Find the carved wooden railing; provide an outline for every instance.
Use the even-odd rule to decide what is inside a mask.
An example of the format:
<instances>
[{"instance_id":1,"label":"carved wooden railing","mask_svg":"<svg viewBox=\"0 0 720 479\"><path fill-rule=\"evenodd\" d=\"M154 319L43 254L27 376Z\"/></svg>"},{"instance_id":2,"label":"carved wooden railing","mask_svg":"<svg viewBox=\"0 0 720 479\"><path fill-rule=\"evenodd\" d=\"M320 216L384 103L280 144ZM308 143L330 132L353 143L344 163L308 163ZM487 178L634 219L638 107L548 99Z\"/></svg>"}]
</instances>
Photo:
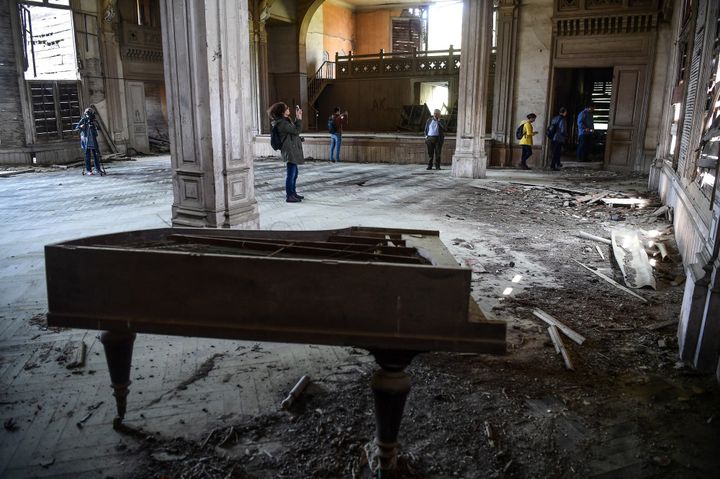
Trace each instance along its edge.
<instances>
[{"instance_id":1,"label":"carved wooden railing","mask_svg":"<svg viewBox=\"0 0 720 479\"><path fill-rule=\"evenodd\" d=\"M413 76L458 75L460 67L460 50L455 50L451 45L449 50L400 52L385 53L383 49L377 54L356 55L351 52L345 56L336 55L336 70L337 78L354 78L386 76L386 77Z\"/></svg>"},{"instance_id":2,"label":"carved wooden railing","mask_svg":"<svg viewBox=\"0 0 720 479\"><path fill-rule=\"evenodd\" d=\"M651 31L657 27L658 19L658 13L648 13L645 14L609 15L603 16L579 18L565 18L557 19L554 26L557 35L566 36L589 35L600 35L630 33L641 33Z\"/></svg>"}]
</instances>

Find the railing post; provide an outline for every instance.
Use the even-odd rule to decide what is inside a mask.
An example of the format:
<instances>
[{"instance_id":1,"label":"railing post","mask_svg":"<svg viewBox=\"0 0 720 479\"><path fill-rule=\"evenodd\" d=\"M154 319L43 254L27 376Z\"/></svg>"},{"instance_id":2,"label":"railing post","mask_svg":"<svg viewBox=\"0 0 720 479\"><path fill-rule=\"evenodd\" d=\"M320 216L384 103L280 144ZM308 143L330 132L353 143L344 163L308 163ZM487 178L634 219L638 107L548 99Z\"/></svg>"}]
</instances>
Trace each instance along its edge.
<instances>
[{"instance_id":1,"label":"railing post","mask_svg":"<svg viewBox=\"0 0 720 479\"><path fill-rule=\"evenodd\" d=\"M448 61L446 67L448 75L453 73L454 59L454 49L452 43L449 48L449 52Z\"/></svg>"},{"instance_id":2,"label":"railing post","mask_svg":"<svg viewBox=\"0 0 720 479\"><path fill-rule=\"evenodd\" d=\"M348 75L351 76L352 76L352 59L353 53L351 49L348 54Z\"/></svg>"},{"instance_id":3,"label":"railing post","mask_svg":"<svg viewBox=\"0 0 720 479\"><path fill-rule=\"evenodd\" d=\"M418 71L417 66L417 49L414 45L412 48L412 70L413 72L417 72Z\"/></svg>"},{"instance_id":4,"label":"railing post","mask_svg":"<svg viewBox=\"0 0 720 479\"><path fill-rule=\"evenodd\" d=\"M335 65L336 69L339 61L338 59L339 57L338 52L336 52L335 55Z\"/></svg>"},{"instance_id":5,"label":"railing post","mask_svg":"<svg viewBox=\"0 0 720 479\"><path fill-rule=\"evenodd\" d=\"M384 74L385 70L384 61L384 49L381 48L380 51L379 55L380 59L380 74Z\"/></svg>"}]
</instances>

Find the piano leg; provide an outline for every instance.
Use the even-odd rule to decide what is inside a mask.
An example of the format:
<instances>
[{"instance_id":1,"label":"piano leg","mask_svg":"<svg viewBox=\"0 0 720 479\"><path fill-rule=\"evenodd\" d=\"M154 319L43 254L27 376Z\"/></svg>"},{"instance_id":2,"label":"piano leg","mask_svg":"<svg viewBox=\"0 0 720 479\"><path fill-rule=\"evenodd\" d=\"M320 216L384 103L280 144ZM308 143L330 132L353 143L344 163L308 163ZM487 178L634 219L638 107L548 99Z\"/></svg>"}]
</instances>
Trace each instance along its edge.
<instances>
[{"instance_id":1,"label":"piano leg","mask_svg":"<svg viewBox=\"0 0 720 479\"><path fill-rule=\"evenodd\" d=\"M417 352L384 350L380 351L371 351L381 369L375 371L371 380L371 386L374 398L376 422L376 433L373 450L369 455L368 460L372 473L378 477L388 477L382 471L391 471L397 469L397 456L399 447L398 436L406 399L410 389L410 376L404 371Z\"/></svg>"},{"instance_id":2,"label":"piano leg","mask_svg":"<svg viewBox=\"0 0 720 479\"><path fill-rule=\"evenodd\" d=\"M133 345L136 336L135 333L128 333L109 331L105 331L100 336L100 340L104 348L117 408L117 415L113 421L113 425L114 429L118 429L121 425L126 411L128 388L130 384L130 374Z\"/></svg>"}]
</instances>

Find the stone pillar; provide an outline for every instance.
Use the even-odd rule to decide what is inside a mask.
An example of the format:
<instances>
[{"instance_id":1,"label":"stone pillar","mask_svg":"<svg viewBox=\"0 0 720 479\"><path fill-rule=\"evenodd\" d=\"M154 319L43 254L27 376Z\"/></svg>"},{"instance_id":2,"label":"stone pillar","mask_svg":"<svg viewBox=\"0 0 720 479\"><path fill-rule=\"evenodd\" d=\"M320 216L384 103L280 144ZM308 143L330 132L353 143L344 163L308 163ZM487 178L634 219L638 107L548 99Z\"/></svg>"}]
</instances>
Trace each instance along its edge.
<instances>
[{"instance_id":1,"label":"stone pillar","mask_svg":"<svg viewBox=\"0 0 720 479\"><path fill-rule=\"evenodd\" d=\"M256 228L259 222L257 206L254 196L253 151L253 96L251 87L249 19L247 0L161 0L161 11L165 77L169 118L174 196L172 219L174 226Z\"/></svg>"},{"instance_id":2,"label":"stone pillar","mask_svg":"<svg viewBox=\"0 0 720 479\"><path fill-rule=\"evenodd\" d=\"M486 176L487 159L485 150L486 100L491 41L492 1L464 0L463 5L461 64L459 75L459 86L458 119L456 148L452 163L452 177L482 178Z\"/></svg>"},{"instance_id":3,"label":"stone pillar","mask_svg":"<svg viewBox=\"0 0 720 479\"><path fill-rule=\"evenodd\" d=\"M499 0L497 10L496 37L497 38L492 120L492 136L494 143L494 148L497 149L500 166L512 165L512 139L514 132L512 121L512 114L515 68L518 22L518 0Z\"/></svg>"},{"instance_id":4,"label":"stone pillar","mask_svg":"<svg viewBox=\"0 0 720 479\"><path fill-rule=\"evenodd\" d=\"M267 31L265 27L265 21L267 18L267 11L265 14L257 23L256 37L257 41L257 71L258 93L258 103L261 126L261 132L269 133L270 129L270 123L266 111L270 107L269 90L268 61L268 38Z\"/></svg>"},{"instance_id":5,"label":"stone pillar","mask_svg":"<svg viewBox=\"0 0 720 479\"><path fill-rule=\"evenodd\" d=\"M118 37L119 19L116 9L116 0L105 0L102 25L100 37L101 41L105 88L105 108L107 117L103 119L110 132L112 139L119 152L125 153L127 149L129 134L127 118L127 111L125 93L125 85L122 61L120 55L120 46ZM102 111L104 106L100 105L98 109Z\"/></svg>"}]
</instances>

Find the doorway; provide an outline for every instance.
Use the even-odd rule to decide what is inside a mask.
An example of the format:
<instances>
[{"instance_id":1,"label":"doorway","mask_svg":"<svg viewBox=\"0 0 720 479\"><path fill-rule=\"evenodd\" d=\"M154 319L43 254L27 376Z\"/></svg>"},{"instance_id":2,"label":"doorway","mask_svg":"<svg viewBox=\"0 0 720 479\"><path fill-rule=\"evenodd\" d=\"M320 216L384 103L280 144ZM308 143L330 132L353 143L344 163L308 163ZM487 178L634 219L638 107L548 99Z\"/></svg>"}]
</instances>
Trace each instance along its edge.
<instances>
[{"instance_id":1,"label":"doorway","mask_svg":"<svg viewBox=\"0 0 720 479\"><path fill-rule=\"evenodd\" d=\"M576 161L576 152L578 140L577 116L584 109L588 102L593 102L595 109L593 116L594 122L594 131L588 155L588 161L600 166L604 163L606 155L611 106L613 95L613 67L606 68L556 68L555 73L551 118L555 116L561 107L567 108L568 138L563 148L561 163Z\"/></svg>"}]
</instances>

